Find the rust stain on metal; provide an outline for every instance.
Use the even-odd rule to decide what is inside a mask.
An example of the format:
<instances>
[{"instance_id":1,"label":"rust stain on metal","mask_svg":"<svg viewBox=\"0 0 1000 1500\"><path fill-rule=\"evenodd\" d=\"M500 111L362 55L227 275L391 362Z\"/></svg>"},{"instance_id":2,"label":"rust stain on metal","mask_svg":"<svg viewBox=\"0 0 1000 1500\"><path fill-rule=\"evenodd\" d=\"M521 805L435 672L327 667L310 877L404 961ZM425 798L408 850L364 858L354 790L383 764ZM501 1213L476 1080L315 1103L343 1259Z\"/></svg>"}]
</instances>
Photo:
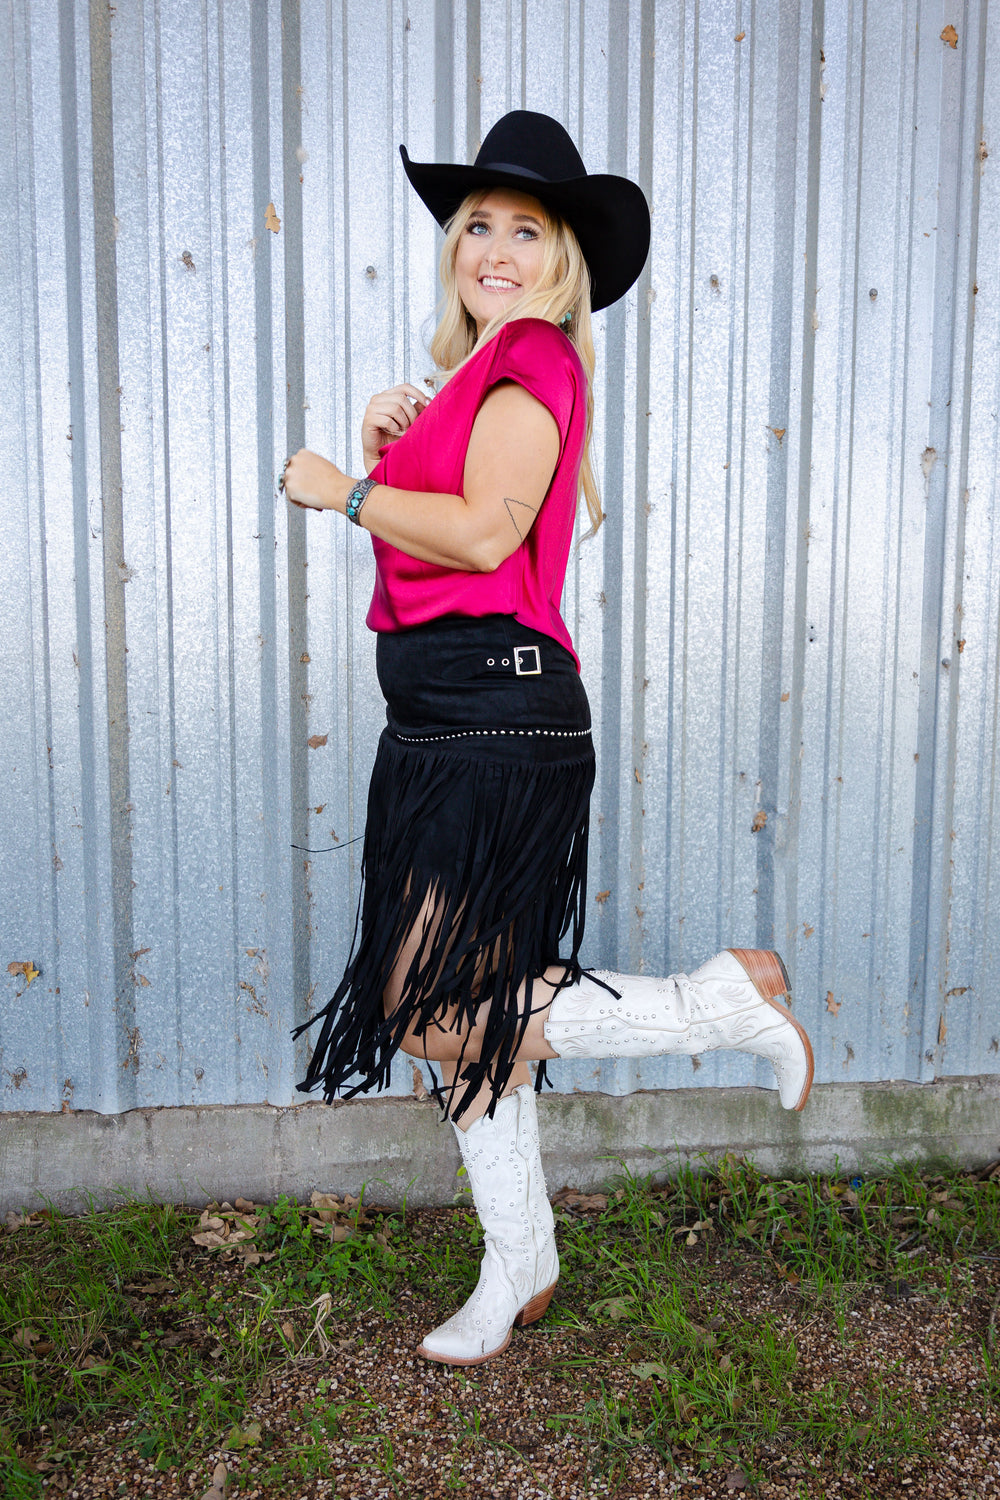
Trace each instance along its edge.
<instances>
[{"instance_id":1,"label":"rust stain on metal","mask_svg":"<svg viewBox=\"0 0 1000 1500\"><path fill-rule=\"evenodd\" d=\"M138 1072L140 1064L140 1050L142 1046L142 1038L140 1030L137 1026L126 1030L128 1041L128 1052L121 1065L123 1072L130 1069L134 1072Z\"/></svg>"}]
</instances>

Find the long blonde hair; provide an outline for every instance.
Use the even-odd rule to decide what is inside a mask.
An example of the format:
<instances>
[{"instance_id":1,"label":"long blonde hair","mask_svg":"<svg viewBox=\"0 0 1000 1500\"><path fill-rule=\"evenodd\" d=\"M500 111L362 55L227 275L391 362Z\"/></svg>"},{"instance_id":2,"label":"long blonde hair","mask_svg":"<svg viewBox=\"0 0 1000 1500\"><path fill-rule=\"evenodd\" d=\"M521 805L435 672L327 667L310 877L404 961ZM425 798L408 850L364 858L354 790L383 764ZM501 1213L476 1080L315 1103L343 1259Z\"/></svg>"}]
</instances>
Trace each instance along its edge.
<instances>
[{"instance_id":1,"label":"long blonde hair","mask_svg":"<svg viewBox=\"0 0 1000 1500\"><path fill-rule=\"evenodd\" d=\"M447 379L506 322L527 318L539 318L562 327L578 352L587 377L587 418L580 473L580 489L585 499L593 536L605 517L591 459L593 420L593 384L596 360L592 334L589 271L572 228L541 205L545 229L542 264L537 283L508 313L500 312L485 325L480 335L459 294L454 270L461 235L489 192L488 188L468 195L448 224L440 261L440 277L444 292L441 316L429 349L442 377ZM570 314L568 325L562 322Z\"/></svg>"}]
</instances>

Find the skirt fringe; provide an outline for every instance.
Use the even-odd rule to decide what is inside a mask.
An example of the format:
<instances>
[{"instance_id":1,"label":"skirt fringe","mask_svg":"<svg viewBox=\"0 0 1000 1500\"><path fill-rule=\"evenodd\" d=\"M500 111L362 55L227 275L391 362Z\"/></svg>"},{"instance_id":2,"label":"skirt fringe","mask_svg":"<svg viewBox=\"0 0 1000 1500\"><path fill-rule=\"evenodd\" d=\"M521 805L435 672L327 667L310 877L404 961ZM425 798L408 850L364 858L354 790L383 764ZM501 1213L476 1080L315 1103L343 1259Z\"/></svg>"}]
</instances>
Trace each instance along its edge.
<instances>
[{"instance_id":1,"label":"skirt fringe","mask_svg":"<svg viewBox=\"0 0 1000 1500\"><path fill-rule=\"evenodd\" d=\"M408 1030L425 1041L433 1029L479 1030L479 1057L461 1059L458 1076L464 1087L446 1106L457 1119L486 1081L492 1088L494 1106L505 1090L531 1011L531 984L549 965L564 964L568 982L577 978L584 924L589 800L595 773L589 736L557 759L520 759L403 742L388 729L382 734L371 782L362 865L362 892L351 955L343 978L328 1005L294 1035L318 1023L320 1027L308 1071L299 1089L348 1098L388 1084L391 1061ZM544 1082L544 1063L538 1063L536 1089ZM388 993L396 1007L386 1016L384 998ZM446 1105L432 1067L435 1096ZM526 992L523 1005L515 1001L522 983ZM570 951L559 955L564 938Z\"/></svg>"}]
</instances>

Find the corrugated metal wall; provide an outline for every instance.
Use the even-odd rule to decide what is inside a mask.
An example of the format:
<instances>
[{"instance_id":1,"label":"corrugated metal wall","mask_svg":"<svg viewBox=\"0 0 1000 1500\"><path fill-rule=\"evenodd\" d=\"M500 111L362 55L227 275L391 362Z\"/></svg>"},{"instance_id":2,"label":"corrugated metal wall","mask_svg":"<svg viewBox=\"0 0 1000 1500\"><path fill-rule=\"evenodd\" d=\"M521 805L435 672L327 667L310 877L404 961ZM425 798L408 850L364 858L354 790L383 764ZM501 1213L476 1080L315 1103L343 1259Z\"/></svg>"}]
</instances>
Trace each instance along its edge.
<instances>
[{"instance_id":1,"label":"corrugated metal wall","mask_svg":"<svg viewBox=\"0 0 1000 1500\"><path fill-rule=\"evenodd\" d=\"M288 1030L328 997L352 933L366 780L383 713L363 617L373 576L368 539L333 516L288 515L273 486L283 455L305 442L359 473L358 421L371 391L423 375L435 289L433 224L402 178L398 141L417 159L465 159L504 110L525 105L563 118L592 171L624 171L644 184L653 205L653 255L634 294L599 319L598 450L608 524L574 554L564 602L594 705L599 750L588 959L613 968L688 968L724 944L782 946L825 1081L976 1074L1000 1069L1000 904L996 890L1000 543L995 507L1000 359L1000 5L909 0L519 0L127 0L7 0L2 21L2 317L3 751L0 1097L9 1109L291 1099L303 1065ZM767 1081L745 1058L720 1055L692 1061L554 1068L559 1088Z\"/></svg>"}]
</instances>

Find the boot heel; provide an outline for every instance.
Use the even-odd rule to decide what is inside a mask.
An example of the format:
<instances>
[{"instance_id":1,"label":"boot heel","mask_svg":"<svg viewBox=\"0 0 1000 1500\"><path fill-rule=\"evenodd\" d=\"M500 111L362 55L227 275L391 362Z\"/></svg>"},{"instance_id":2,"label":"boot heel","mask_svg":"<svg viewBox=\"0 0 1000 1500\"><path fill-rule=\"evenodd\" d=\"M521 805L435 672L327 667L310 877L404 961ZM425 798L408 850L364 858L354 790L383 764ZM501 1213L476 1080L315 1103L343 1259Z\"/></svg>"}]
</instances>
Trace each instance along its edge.
<instances>
[{"instance_id":1,"label":"boot heel","mask_svg":"<svg viewBox=\"0 0 1000 1500\"><path fill-rule=\"evenodd\" d=\"M531 1324L541 1319L547 1310L555 1290L555 1282L551 1287L538 1294L524 1306L514 1319L514 1327L521 1327Z\"/></svg>"},{"instance_id":2,"label":"boot heel","mask_svg":"<svg viewBox=\"0 0 1000 1500\"><path fill-rule=\"evenodd\" d=\"M741 949L732 948L728 950L744 968L755 986L764 998L770 1000L784 996L790 996L790 987L788 975L780 955L772 951Z\"/></svg>"},{"instance_id":3,"label":"boot heel","mask_svg":"<svg viewBox=\"0 0 1000 1500\"><path fill-rule=\"evenodd\" d=\"M802 1043L805 1059L805 1076L797 1101L790 1103L783 1100L785 1107L801 1112L809 1095L814 1074L814 1058L809 1038L802 1025L782 1001L790 999L790 985L786 969L780 955L772 951L760 950L728 949L748 974L757 991L792 1024Z\"/></svg>"}]
</instances>

